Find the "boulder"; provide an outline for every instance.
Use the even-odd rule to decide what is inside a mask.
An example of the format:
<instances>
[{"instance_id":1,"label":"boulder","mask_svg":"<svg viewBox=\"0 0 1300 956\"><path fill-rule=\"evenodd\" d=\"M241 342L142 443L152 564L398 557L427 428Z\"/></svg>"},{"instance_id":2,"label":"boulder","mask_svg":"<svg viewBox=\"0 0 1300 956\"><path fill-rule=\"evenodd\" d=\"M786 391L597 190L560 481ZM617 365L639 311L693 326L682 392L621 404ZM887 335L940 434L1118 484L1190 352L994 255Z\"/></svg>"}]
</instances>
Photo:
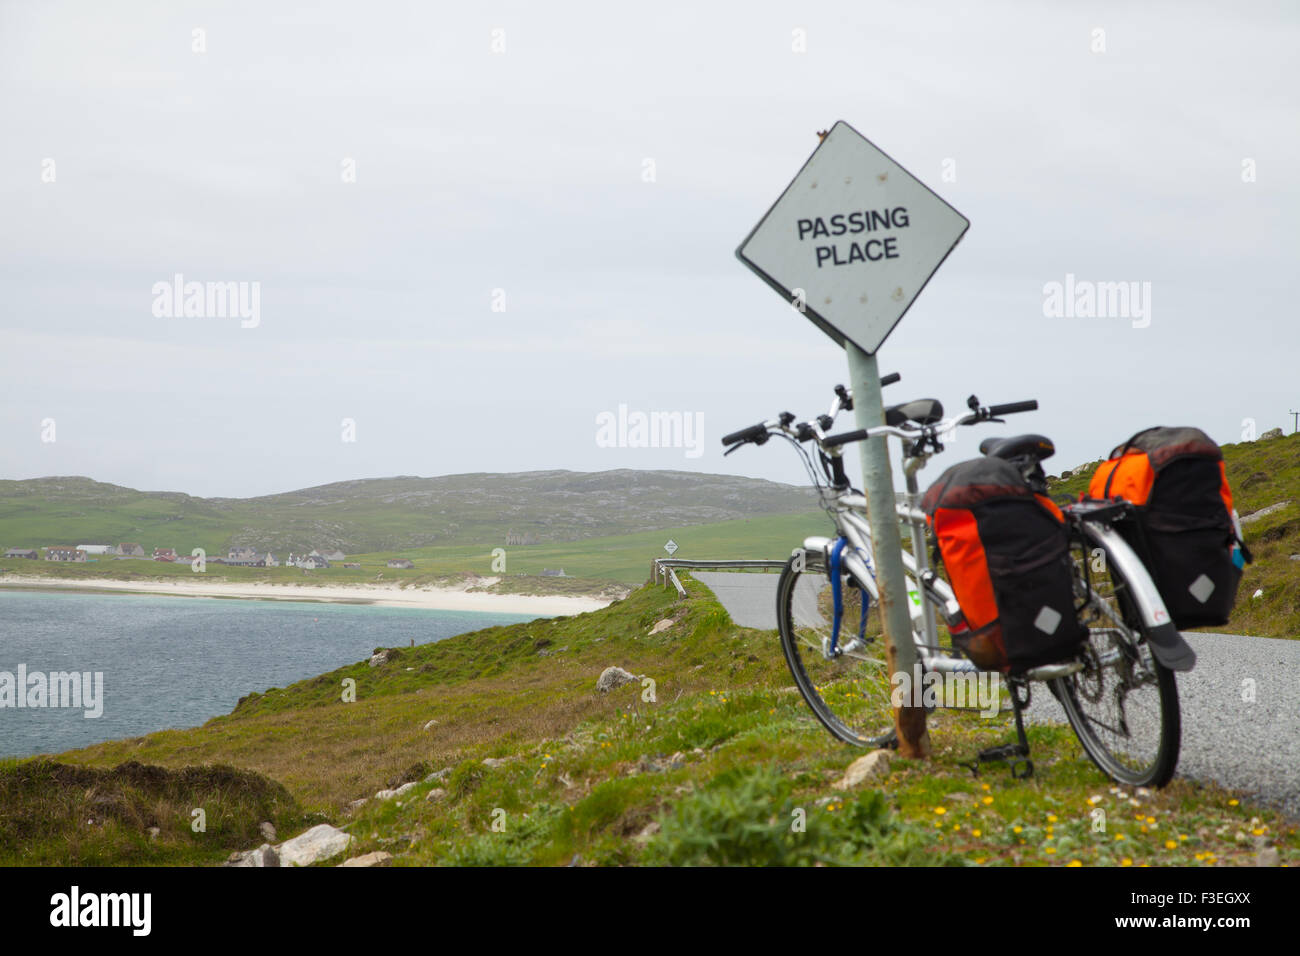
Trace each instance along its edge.
<instances>
[{"instance_id":1,"label":"boulder","mask_svg":"<svg viewBox=\"0 0 1300 956\"><path fill-rule=\"evenodd\" d=\"M409 782L393 789L386 789L379 791L375 794L375 798L379 800L386 800L393 799L402 795L418 785L416 782Z\"/></svg>"},{"instance_id":2,"label":"boulder","mask_svg":"<svg viewBox=\"0 0 1300 956\"><path fill-rule=\"evenodd\" d=\"M637 677L629 672L617 666L609 666L600 675L597 682L597 690L603 694L625 684L637 681Z\"/></svg>"},{"instance_id":3,"label":"boulder","mask_svg":"<svg viewBox=\"0 0 1300 956\"><path fill-rule=\"evenodd\" d=\"M392 854L382 851L377 851L357 857L348 859L337 865L341 867L384 867L390 865L393 858Z\"/></svg>"},{"instance_id":4,"label":"boulder","mask_svg":"<svg viewBox=\"0 0 1300 956\"><path fill-rule=\"evenodd\" d=\"M387 663L389 659L387 651L382 651L374 654L372 656L369 660L369 666L373 668Z\"/></svg>"},{"instance_id":5,"label":"boulder","mask_svg":"<svg viewBox=\"0 0 1300 956\"><path fill-rule=\"evenodd\" d=\"M649 631L649 635L654 635L662 632L672 627L675 622L671 619L663 619L656 623Z\"/></svg>"},{"instance_id":6,"label":"boulder","mask_svg":"<svg viewBox=\"0 0 1300 956\"><path fill-rule=\"evenodd\" d=\"M1281 438L1283 437L1283 433L1282 428L1278 427L1269 430L1263 433L1259 436L1258 440L1267 440Z\"/></svg>"},{"instance_id":7,"label":"boulder","mask_svg":"<svg viewBox=\"0 0 1300 956\"><path fill-rule=\"evenodd\" d=\"M1291 500L1286 500L1263 508L1244 516L1240 516L1240 523L1245 526L1284 509L1291 504Z\"/></svg>"},{"instance_id":8,"label":"boulder","mask_svg":"<svg viewBox=\"0 0 1300 956\"><path fill-rule=\"evenodd\" d=\"M430 790L426 795L426 801L437 801L445 798L448 792L443 788L438 787Z\"/></svg>"},{"instance_id":9,"label":"boulder","mask_svg":"<svg viewBox=\"0 0 1300 956\"><path fill-rule=\"evenodd\" d=\"M860 785L886 776L890 768L892 757L890 750L880 749L867 754L851 763L841 778L832 785L833 789L842 791L852 789Z\"/></svg>"},{"instance_id":10,"label":"boulder","mask_svg":"<svg viewBox=\"0 0 1300 956\"><path fill-rule=\"evenodd\" d=\"M320 824L285 842L277 848L279 856L279 866L307 866L345 852L353 840L352 836L328 824Z\"/></svg>"},{"instance_id":11,"label":"boulder","mask_svg":"<svg viewBox=\"0 0 1300 956\"><path fill-rule=\"evenodd\" d=\"M231 867L279 867L281 863L277 849L268 844L264 844L253 850L233 853L224 866Z\"/></svg>"},{"instance_id":12,"label":"boulder","mask_svg":"<svg viewBox=\"0 0 1300 956\"><path fill-rule=\"evenodd\" d=\"M259 830L264 839L268 843L274 843L276 836L276 830L273 824L268 821L263 821L259 826Z\"/></svg>"}]
</instances>

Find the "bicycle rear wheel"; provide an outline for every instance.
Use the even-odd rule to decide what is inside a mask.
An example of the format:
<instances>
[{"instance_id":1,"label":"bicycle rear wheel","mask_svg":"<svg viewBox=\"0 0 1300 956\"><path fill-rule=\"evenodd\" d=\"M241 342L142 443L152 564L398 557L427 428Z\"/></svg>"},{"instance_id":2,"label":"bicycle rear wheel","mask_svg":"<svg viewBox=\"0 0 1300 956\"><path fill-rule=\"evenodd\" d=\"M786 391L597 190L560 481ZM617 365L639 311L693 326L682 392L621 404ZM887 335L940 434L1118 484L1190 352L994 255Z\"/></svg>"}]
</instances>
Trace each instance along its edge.
<instances>
[{"instance_id":1,"label":"bicycle rear wheel","mask_svg":"<svg viewBox=\"0 0 1300 956\"><path fill-rule=\"evenodd\" d=\"M1105 570L1092 576L1093 598L1080 614L1090 635L1082 650L1083 671L1050 683L1087 755L1103 772L1118 782L1134 786L1164 786L1173 776L1180 750L1181 726L1175 674L1152 657L1147 629L1131 595L1130 586L1106 551ZM1091 559L1089 544L1079 541L1073 551L1079 574L1085 573L1081 562Z\"/></svg>"},{"instance_id":2,"label":"bicycle rear wheel","mask_svg":"<svg viewBox=\"0 0 1300 956\"><path fill-rule=\"evenodd\" d=\"M842 576L843 618L836 655L828 657L832 628L832 591L823 554L806 551L789 559L778 581L777 606L778 627L782 649L797 687L818 720L838 739L855 746L877 748L892 745L895 739L886 653L882 636L858 640L862 592L851 584L851 576Z\"/></svg>"}]
</instances>

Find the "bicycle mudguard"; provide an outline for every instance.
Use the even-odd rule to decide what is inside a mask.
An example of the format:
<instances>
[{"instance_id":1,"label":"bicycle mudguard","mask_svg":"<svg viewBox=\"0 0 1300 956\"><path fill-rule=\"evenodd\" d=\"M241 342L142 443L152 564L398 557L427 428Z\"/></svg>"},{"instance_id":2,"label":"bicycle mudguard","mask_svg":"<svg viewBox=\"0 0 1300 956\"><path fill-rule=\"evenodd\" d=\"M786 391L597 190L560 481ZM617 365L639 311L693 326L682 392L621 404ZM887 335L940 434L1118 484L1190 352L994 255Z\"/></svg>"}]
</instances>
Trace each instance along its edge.
<instances>
[{"instance_id":1,"label":"bicycle mudguard","mask_svg":"<svg viewBox=\"0 0 1300 956\"><path fill-rule=\"evenodd\" d=\"M1195 666L1196 660L1195 652L1172 622L1149 629L1148 636L1153 655L1161 664L1173 671L1190 671Z\"/></svg>"},{"instance_id":2,"label":"bicycle mudguard","mask_svg":"<svg viewBox=\"0 0 1300 956\"><path fill-rule=\"evenodd\" d=\"M1139 557L1114 528L1107 524L1084 519L1081 526L1093 541L1104 546L1112 561L1119 565L1120 572L1130 585L1130 594L1145 623L1153 655L1159 663L1173 671L1189 671L1195 666L1196 654L1176 627L1149 573Z\"/></svg>"}]
</instances>

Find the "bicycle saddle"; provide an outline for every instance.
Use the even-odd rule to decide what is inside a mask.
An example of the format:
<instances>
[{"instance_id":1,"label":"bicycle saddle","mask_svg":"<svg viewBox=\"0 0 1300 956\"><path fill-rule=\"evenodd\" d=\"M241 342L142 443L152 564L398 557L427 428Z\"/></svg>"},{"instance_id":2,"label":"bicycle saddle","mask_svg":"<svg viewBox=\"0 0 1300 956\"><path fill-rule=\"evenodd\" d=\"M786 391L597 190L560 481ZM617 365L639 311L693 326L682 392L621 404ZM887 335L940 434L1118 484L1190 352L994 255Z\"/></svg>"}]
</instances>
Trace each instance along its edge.
<instances>
[{"instance_id":1,"label":"bicycle saddle","mask_svg":"<svg viewBox=\"0 0 1300 956\"><path fill-rule=\"evenodd\" d=\"M885 408L885 424L892 426L899 426L909 421L924 425L929 425L939 422L943 417L944 412L942 404L937 399L920 399L892 406Z\"/></svg>"},{"instance_id":2,"label":"bicycle saddle","mask_svg":"<svg viewBox=\"0 0 1300 956\"><path fill-rule=\"evenodd\" d=\"M988 438L982 441L979 447L981 454L1009 460L1025 457L1029 457L1036 461L1041 461L1052 456L1055 451L1054 444L1047 437L1037 434L1026 434L1007 438Z\"/></svg>"}]
</instances>

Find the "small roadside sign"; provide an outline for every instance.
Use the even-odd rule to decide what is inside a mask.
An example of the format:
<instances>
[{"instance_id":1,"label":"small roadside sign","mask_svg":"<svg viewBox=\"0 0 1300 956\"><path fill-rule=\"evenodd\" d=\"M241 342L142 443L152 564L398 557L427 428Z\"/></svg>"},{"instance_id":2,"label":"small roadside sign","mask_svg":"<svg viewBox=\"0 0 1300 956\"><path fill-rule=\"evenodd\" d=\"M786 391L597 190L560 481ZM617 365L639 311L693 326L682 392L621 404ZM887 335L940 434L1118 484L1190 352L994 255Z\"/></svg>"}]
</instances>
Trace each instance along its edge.
<instances>
[{"instance_id":1,"label":"small roadside sign","mask_svg":"<svg viewBox=\"0 0 1300 956\"><path fill-rule=\"evenodd\" d=\"M664 550L668 553L670 557L680 548L675 541L670 538L664 546Z\"/></svg>"},{"instance_id":2,"label":"small roadside sign","mask_svg":"<svg viewBox=\"0 0 1300 956\"><path fill-rule=\"evenodd\" d=\"M741 261L842 346L849 341L868 354L874 354L969 227L967 219L847 123L837 121L784 192L735 252Z\"/></svg>"}]
</instances>

